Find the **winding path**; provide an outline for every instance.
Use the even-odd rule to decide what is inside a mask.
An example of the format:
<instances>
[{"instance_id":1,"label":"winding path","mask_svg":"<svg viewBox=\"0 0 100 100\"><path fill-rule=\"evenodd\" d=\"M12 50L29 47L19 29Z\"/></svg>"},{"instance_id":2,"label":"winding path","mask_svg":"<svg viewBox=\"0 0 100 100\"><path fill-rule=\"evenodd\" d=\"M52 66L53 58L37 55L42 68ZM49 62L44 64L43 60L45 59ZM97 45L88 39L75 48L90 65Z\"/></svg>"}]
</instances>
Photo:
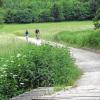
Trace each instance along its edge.
<instances>
[{"instance_id":1,"label":"winding path","mask_svg":"<svg viewBox=\"0 0 100 100\"><path fill-rule=\"evenodd\" d=\"M49 96L45 96L41 98L43 98L53 100L51 99L62 100L100 100L100 54L95 53L88 51L74 48L70 48L70 50L72 54L72 56L76 59L76 63L80 69L81 68L83 70L83 74L81 78L79 78L81 79L77 81L77 86L68 90L65 90L54 94Z\"/></svg>"},{"instance_id":2,"label":"winding path","mask_svg":"<svg viewBox=\"0 0 100 100\"><path fill-rule=\"evenodd\" d=\"M83 70L83 74L81 78L78 80L76 84L77 84L76 87L71 88L67 90L63 90L54 94L40 97L39 98L47 100L100 100L100 54L99 54L92 52L80 49L72 48L70 48L71 55L72 55L74 59L75 57L76 65ZM41 41L37 42L34 38L34 40L30 38L29 41L32 43L34 43L38 45L41 44ZM51 45L55 45L55 43L53 42L48 41ZM57 45L62 46L64 45L57 44ZM19 39L23 39L25 38L21 38ZM44 40L43 42L45 42Z\"/></svg>"}]
</instances>

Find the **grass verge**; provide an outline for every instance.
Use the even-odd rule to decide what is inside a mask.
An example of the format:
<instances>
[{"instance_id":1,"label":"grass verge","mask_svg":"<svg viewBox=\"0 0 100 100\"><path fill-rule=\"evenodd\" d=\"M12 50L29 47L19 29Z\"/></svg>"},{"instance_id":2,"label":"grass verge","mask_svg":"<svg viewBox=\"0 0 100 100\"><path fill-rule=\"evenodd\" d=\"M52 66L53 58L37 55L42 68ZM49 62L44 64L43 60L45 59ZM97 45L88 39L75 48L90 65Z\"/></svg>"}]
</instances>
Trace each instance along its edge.
<instances>
[{"instance_id":1,"label":"grass verge","mask_svg":"<svg viewBox=\"0 0 100 100\"><path fill-rule=\"evenodd\" d=\"M73 32L69 31L67 31L61 32L56 35L55 34L54 40L57 40L55 41L66 43L68 45L70 45L80 47L84 47L89 48L87 47L91 48L100 49L100 29L98 30L92 30L78 31Z\"/></svg>"}]
</instances>

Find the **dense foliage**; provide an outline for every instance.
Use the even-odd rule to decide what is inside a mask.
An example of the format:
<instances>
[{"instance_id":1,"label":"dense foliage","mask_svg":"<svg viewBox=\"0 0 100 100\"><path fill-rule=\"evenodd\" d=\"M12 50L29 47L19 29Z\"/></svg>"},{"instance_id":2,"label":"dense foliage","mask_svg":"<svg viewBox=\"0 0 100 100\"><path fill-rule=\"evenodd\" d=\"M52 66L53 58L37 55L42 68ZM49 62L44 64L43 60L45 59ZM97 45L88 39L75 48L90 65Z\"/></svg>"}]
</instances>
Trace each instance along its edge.
<instances>
[{"instance_id":1,"label":"dense foliage","mask_svg":"<svg viewBox=\"0 0 100 100\"><path fill-rule=\"evenodd\" d=\"M94 20L94 24L95 28L96 29L100 28L100 8L99 8L96 13Z\"/></svg>"},{"instance_id":2,"label":"dense foliage","mask_svg":"<svg viewBox=\"0 0 100 100\"><path fill-rule=\"evenodd\" d=\"M3 5L3 1L1 0L0 1L0 7L4 6Z\"/></svg>"},{"instance_id":3,"label":"dense foliage","mask_svg":"<svg viewBox=\"0 0 100 100\"><path fill-rule=\"evenodd\" d=\"M100 30L93 30L89 31L85 30L87 31L83 31L69 32L71 31L62 32L58 33L55 37L55 40L64 42L65 43L76 46L81 47L88 47L93 48L100 49Z\"/></svg>"},{"instance_id":4,"label":"dense foliage","mask_svg":"<svg viewBox=\"0 0 100 100\"><path fill-rule=\"evenodd\" d=\"M84 1L78 0L2 0L3 2L3 6L6 11L5 18L5 22L8 23L23 23L40 22L44 22L55 21L59 21L76 20L91 20L94 16L96 12L96 11L99 7L99 3L96 2L96 0L82 0Z\"/></svg>"},{"instance_id":5,"label":"dense foliage","mask_svg":"<svg viewBox=\"0 0 100 100\"><path fill-rule=\"evenodd\" d=\"M56 48L46 45L40 46L38 47L30 44L26 44L26 45L19 48L18 49L17 51L10 56L6 57L0 57L0 100L5 100L8 98L15 96L31 89L43 86L48 86L65 85L72 85L77 78L79 77L80 73L79 69L76 68L68 51L69 50L67 50L63 48Z\"/></svg>"},{"instance_id":6,"label":"dense foliage","mask_svg":"<svg viewBox=\"0 0 100 100\"><path fill-rule=\"evenodd\" d=\"M3 4L2 0L0 0L0 23L1 25L4 21L3 18L3 12L2 8Z\"/></svg>"},{"instance_id":7,"label":"dense foliage","mask_svg":"<svg viewBox=\"0 0 100 100\"><path fill-rule=\"evenodd\" d=\"M99 5L99 6L96 12L94 19L94 23L95 29L96 29L100 28L100 0L96 0L96 1Z\"/></svg>"}]
</instances>

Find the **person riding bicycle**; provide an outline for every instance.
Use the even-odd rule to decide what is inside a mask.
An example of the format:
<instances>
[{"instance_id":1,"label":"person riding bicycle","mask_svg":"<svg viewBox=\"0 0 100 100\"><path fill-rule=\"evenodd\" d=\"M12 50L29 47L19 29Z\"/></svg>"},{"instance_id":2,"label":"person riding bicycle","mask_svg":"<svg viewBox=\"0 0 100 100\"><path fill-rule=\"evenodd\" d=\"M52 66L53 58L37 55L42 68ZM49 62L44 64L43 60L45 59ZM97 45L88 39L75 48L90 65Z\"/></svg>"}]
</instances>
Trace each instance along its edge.
<instances>
[{"instance_id":1,"label":"person riding bicycle","mask_svg":"<svg viewBox=\"0 0 100 100\"><path fill-rule=\"evenodd\" d=\"M26 40L28 43L28 37L29 33L27 29L25 33Z\"/></svg>"},{"instance_id":2,"label":"person riding bicycle","mask_svg":"<svg viewBox=\"0 0 100 100\"><path fill-rule=\"evenodd\" d=\"M36 29L35 32L36 39L39 39L40 37L40 33L39 29Z\"/></svg>"}]
</instances>

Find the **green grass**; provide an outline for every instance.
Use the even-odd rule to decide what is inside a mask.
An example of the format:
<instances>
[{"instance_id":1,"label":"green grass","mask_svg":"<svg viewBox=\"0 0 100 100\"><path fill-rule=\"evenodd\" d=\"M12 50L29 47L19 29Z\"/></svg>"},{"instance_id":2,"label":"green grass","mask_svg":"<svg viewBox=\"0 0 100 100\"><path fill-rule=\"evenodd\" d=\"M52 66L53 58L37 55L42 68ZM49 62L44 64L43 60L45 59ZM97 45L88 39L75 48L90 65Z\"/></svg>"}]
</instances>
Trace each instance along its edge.
<instances>
[{"instance_id":1,"label":"green grass","mask_svg":"<svg viewBox=\"0 0 100 100\"><path fill-rule=\"evenodd\" d=\"M59 33L55 35L54 40L57 40L55 41L66 43L68 45L80 47L84 47L87 48L87 47L91 48L100 49L100 33L99 35L100 31L100 30L87 30L83 31L77 31L73 32L69 31L59 32Z\"/></svg>"},{"instance_id":2,"label":"green grass","mask_svg":"<svg viewBox=\"0 0 100 100\"><path fill-rule=\"evenodd\" d=\"M8 57L14 54L15 53L16 53L21 50L19 49L24 46L25 46L25 45L24 41L22 41L18 39L17 39L14 35L10 34L5 35L7 34L4 34L0 35L0 58L3 57Z\"/></svg>"},{"instance_id":3,"label":"green grass","mask_svg":"<svg viewBox=\"0 0 100 100\"><path fill-rule=\"evenodd\" d=\"M41 34L41 38L52 40L55 34L59 33L57 32L66 31L73 31L84 30L88 30L86 29L90 30L93 29L93 22L91 21L70 21L72 22L68 21L70 22L65 22L49 23L42 23L26 24L5 24L3 29L0 30L1 33L5 33L6 34L10 33L18 35L23 36L26 29L28 29L30 33L30 36L34 37L34 33L35 29L38 29L36 28L40 29Z\"/></svg>"}]
</instances>

